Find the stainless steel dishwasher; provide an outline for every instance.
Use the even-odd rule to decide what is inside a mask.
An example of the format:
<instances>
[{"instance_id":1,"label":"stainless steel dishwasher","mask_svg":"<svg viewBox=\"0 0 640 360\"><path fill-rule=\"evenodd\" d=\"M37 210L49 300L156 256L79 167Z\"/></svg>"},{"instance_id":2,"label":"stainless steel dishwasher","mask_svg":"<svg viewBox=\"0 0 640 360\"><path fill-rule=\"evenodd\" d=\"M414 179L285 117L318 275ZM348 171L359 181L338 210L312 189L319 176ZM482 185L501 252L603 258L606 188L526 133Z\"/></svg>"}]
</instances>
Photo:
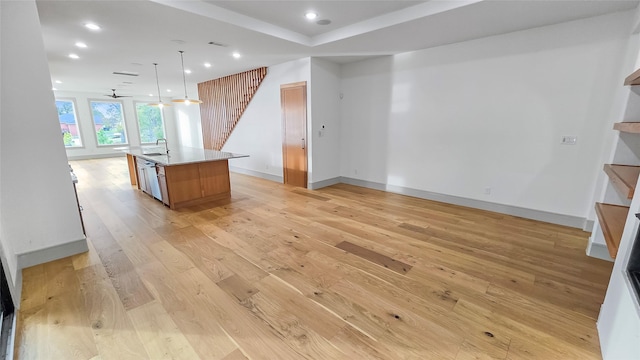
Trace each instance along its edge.
<instances>
[{"instance_id":1,"label":"stainless steel dishwasher","mask_svg":"<svg viewBox=\"0 0 640 360\"><path fill-rule=\"evenodd\" d=\"M161 201L162 201L162 192L161 194L156 168L156 163L149 161L138 161L137 165L139 185L141 190L146 193Z\"/></svg>"},{"instance_id":2,"label":"stainless steel dishwasher","mask_svg":"<svg viewBox=\"0 0 640 360\"><path fill-rule=\"evenodd\" d=\"M136 163L137 167L137 171L139 188L145 193L149 193L149 183L147 179L146 163L148 162L144 161L141 161L141 159L137 159Z\"/></svg>"},{"instance_id":3,"label":"stainless steel dishwasher","mask_svg":"<svg viewBox=\"0 0 640 360\"><path fill-rule=\"evenodd\" d=\"M159 182L156 169L156 163L152 162L146 162L145 165L146 179L148 183L148 189L147 193L148 193L158 200L162 201L162 194L160 190Z\"/></svg>"}]
</instances>

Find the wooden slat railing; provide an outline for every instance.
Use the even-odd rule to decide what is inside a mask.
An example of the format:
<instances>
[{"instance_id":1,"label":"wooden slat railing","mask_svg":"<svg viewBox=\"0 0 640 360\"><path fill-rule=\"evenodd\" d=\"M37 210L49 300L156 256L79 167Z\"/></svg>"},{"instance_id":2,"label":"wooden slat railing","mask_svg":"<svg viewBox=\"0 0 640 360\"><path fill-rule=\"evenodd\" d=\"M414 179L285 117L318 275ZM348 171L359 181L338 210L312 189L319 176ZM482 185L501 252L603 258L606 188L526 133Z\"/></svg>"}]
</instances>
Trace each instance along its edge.
<instances>
[{"instance_id":1,"label":"wooden slat railing","mask_svg":"<svg viewBox=\"0 0 640 360\"><path fill-rule=\"evenodd\" d=\"M200 108L204 145L206 149L220 150L228 139L243 113L256 92L267 73L266 66L256 69L204 82L198 84L199 99L203 101Z\"/></svg>"}]
</instances>

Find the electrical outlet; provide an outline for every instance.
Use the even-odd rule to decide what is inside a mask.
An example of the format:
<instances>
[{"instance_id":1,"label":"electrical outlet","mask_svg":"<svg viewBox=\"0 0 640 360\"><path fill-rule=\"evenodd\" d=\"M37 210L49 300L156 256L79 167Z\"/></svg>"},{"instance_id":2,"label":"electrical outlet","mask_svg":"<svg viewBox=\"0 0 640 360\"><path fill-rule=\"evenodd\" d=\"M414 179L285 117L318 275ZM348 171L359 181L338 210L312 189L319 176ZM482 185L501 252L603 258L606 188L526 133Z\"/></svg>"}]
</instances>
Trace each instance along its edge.
<instances>
[{"instance_id":1,"label":"electrical outlet","mask_svg":"<svg viewBox=\"0 0 640 360\"><path fill-rule=\"evenodd\" d=\"M575 145L577 142L577 136L562 136L561 143L561 144L566 145Z\"/></svg>"}]
</instances>

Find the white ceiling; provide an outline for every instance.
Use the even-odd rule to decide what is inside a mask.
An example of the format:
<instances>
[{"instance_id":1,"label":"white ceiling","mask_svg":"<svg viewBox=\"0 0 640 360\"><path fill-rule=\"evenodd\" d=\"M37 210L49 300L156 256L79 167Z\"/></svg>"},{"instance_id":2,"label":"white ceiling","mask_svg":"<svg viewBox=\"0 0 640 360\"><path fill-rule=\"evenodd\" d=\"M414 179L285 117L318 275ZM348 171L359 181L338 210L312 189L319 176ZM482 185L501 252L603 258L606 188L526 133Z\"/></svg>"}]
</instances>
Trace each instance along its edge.
<instances>
[{"instance_id":1,"label":"white ceiling","mask_svg":"<svg viewBox=\"0 0 640 360\"><path fill-rule=\"evenodd\" d=\"M279 26L297 33L310 37L378 16L384 15L405 8L425 2L423 1L301 1L266 1L204 1L210 4ZM313 11L318 15L317 19L310 21L304 18L304 14L309 11ZM331 20L329 25L317 25L318 20ZM339 6L339 11L336 11L336 6Z\"/></svg>"},{"instance_id":2,"label":"white ceiling","mask_svg":"<svg viewBox=\"0 0 640 360\"><path fill-rule=\"evenodd\" d=\"M144 95L157 94L153 64L157 61L162 96L184 96L178 50L185 50L185 68L193 70L186 78L189 85L262 66L269 66L303 57L317 56L341 63L425 48L636 8L638 0L619 1L607 0L552 0L382 1L353 0L349 1L232 1L162 0L104 1L98 0L72 1L38 0L37 4L53 82L58 79L63 84L54 84L56 89L108 94L113 87L121 95ZM330 25L318 25L304 18L306 10L315 10L321 19L331 19ZM95 33L82 26L90 20L103 28ZM113 71L128 71L140 73L137 77L113 75ZM84 41L89 47L81 50L73 45L77 41ZM81 58L74 61L67 56L73 51ZM235 60L231 55L236 50L243 55ZM210 68L203 67L205 61L214 65ZM210 45L211 40L226 46Z\"/></svg>"}]
</instances>

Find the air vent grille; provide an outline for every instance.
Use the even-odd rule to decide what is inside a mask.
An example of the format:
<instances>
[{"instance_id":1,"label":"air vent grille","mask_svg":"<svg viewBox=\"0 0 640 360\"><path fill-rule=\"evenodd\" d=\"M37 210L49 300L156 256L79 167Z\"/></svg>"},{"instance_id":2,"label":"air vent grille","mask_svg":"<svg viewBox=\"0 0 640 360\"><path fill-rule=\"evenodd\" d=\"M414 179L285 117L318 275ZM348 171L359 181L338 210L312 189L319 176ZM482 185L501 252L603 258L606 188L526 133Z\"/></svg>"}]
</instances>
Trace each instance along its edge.
<instances>
[{"instance_id":1,"label":"air vent grille","mask_svg":"<svg viewBox=\"0 0 640 360\"><path fill-rule=\"evenodd\" d=\"M116 75L133 76L139 76L139 73L135 72L127 71L114 71L113 74Z\"/></svg>"}]
</instances>

